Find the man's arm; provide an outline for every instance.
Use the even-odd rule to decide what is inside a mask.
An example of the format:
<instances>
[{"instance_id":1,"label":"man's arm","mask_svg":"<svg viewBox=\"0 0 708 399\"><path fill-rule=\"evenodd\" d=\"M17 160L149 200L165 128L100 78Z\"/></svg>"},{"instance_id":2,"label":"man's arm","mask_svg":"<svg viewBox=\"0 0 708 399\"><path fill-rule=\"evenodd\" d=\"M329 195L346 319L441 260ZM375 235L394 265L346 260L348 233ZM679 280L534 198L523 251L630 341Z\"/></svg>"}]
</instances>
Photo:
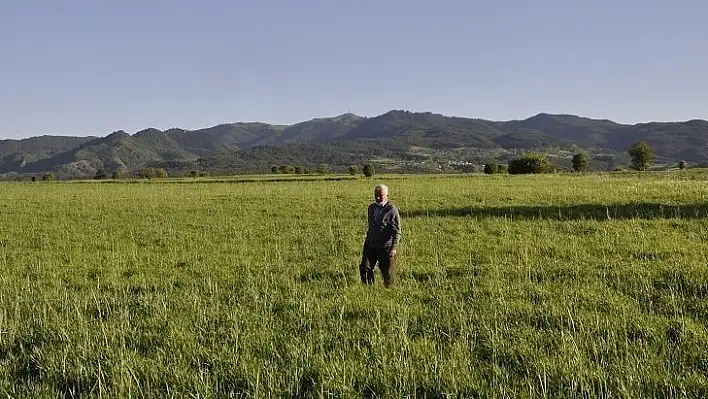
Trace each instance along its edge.
<instances>
[{"instance_id":1,"label":"man's arm","mask_svg":"<svg viewBox=\"0 0 708 399\"><path fill-rule=\"evenodd\" d=\"M364 246L365 247L369 246L370 236L371 225L372 213L371 207L370 205L367 209L367 229L365 237Z\"/></svg>"},{"instance_id":2,"label":"man's arm","mask_svg":"<svg viewBox=\"0 0 708 399\"><path fill-rule=\"evenodd\" d=\"M402 230L400 216L398 209L395 206L393 210L392 226L394 231L393 232L391 252L394 253L396 252L400 239L402 235Z\"/></svg>"}]
</instances>

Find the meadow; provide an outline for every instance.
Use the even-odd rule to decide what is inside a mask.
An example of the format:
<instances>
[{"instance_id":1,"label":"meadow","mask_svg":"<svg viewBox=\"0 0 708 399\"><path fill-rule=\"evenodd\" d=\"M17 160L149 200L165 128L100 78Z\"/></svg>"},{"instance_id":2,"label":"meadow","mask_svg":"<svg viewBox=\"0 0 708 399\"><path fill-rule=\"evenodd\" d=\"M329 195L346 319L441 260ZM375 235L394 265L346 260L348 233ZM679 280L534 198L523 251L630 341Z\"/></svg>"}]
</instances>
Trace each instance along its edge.
<instances>
[{"instance_id":1,"label":"meadow","mask_svg":"<svg viewBox=\"0 0 708 399\"><path fill-rule=\"evenodd\" d=\"M708 175L701 171L669 173L524 176L382 176L336 181L249 181L204 179L137 183L88 182L6 183L0 188L0 398L229 398L233 397L602 398L708 397ZM375 183L389 184L390 198L400 209L404 229L395 287L384 289L378 270L374 287L361 286L357 269L366 226L365 214Z\"/></svg>"}]
</instances>

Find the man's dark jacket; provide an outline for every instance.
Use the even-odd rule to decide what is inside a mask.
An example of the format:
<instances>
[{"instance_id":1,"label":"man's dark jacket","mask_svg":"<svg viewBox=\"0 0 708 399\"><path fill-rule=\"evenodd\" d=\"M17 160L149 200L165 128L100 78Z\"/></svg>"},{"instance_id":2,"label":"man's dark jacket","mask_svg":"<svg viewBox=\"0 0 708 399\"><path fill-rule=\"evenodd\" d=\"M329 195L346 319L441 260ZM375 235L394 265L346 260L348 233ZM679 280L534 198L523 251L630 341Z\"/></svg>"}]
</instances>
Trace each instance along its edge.
<instances>
[{"instance_id":1,"label":"man's dark jacket","mask_svg":"<svg viewBox=\"0 0 708 399\"><path fill-rule=\"evenodd\" d=\"M389 201L383 207L373 202L368 208L368 228L364 245L373 248L386 248L393 251L397 248L402 232L399 212L396 206Z\"/></svg>"}]
</instances>

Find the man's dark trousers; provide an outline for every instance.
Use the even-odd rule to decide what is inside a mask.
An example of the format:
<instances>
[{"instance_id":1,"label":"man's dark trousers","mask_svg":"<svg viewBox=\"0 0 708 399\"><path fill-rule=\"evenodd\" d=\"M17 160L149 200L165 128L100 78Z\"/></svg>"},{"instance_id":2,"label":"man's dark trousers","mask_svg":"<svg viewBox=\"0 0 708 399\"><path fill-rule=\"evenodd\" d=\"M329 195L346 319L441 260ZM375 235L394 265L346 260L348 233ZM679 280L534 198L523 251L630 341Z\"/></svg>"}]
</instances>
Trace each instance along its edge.
<instances>
[{"instance_id":1,"label":"man's dark trousers","mask_svg":"<svg viewBox=\"0 0 708 399\"><path fill-rule=\"evenodd\" d=\"M364 284L374 284L374 269L378 262L378 265L382 273L384 286L388 287L392 284L395 277L396 255L391 253L391 248L374 248L366 246L363 250L361 263L360 266L360 273L361 279Z\"/></svg>"}]
</instances>

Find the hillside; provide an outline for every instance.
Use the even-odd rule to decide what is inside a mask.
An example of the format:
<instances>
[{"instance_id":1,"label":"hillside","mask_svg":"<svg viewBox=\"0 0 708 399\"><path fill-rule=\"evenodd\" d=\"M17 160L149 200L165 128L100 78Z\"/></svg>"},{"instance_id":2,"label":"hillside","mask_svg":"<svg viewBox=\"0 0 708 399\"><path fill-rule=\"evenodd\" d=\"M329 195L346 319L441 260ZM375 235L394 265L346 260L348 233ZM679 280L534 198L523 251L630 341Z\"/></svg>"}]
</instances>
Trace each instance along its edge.
<instances>
[{"instance_id":1,"label":"hillside","mask_svg":"<svg viewBox=\"0 0 708 399\"><path fill-rule=\"evenodd\" d=\"M28 163L52 157L58 154L64 153L80 146L96 138L90 137L45 136L47 135L19 140L0 140L0 173L5 173L21 169Z\"/></svg>"},{"instance_id":2,"label":"hillside","mask_svg":"<svg viewBox=\"0 0 708 399\"><path fill-rule=\"evenodd\" d=\"M445 116L428 112L421 113L393 110L375 117L362 117L349 113L330 118L319 118L287 126L255 122L222 124L198 130L173 128L163 131L150 127L132 135L121 130L102 137L41 136L20 140L0 140L0 172L7 176L55 172L62 178L89 178L99 170L111 173L118 170L135 173L147 166L166 167L170 172L179 173L195 169L215 173L243 173L268 171L273 166L282 164L315 165L325 164L341 171L352 164L360 164L374 159L404 171L438 171L446 165L461 163L481 163L504 160L524 150L541 150L566 158L574 151L582 149L591 154L591 166L596 169L605 169L626 165L626 149L636 140L645 139L654 150L659 162L677 162L682 159L692 163L708 163L708 122L703 120L680 122L653 122L631 125L570 115L539 114L523 120L499 121Z\"/></svg>"}]
</instances>

